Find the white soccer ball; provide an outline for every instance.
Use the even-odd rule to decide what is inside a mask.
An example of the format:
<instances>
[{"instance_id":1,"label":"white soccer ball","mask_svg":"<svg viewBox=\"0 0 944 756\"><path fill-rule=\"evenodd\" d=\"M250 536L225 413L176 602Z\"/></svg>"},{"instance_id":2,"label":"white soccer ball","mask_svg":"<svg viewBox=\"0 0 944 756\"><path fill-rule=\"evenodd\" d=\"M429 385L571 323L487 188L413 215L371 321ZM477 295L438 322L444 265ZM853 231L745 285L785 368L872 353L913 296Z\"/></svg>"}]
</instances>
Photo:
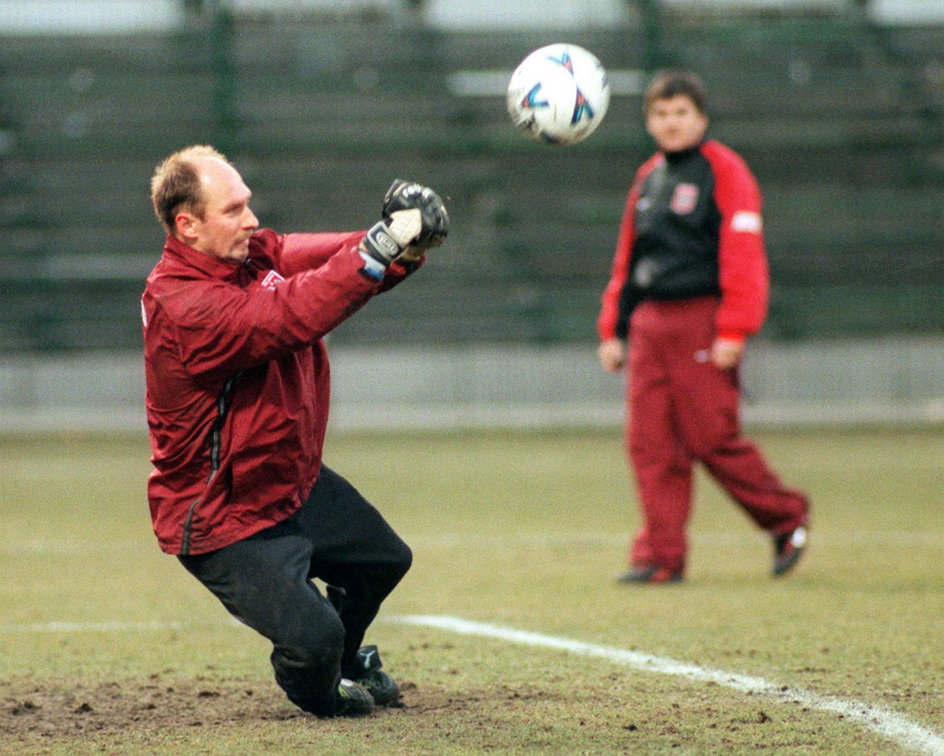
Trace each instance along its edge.
<instances>
[{"instance_id":1,"label":"white soccer ball","mask_svg":"<svg viewBox=\"0 0 944 756\"><path fill-rule=\"evenodd\" d=\"M507 109L514 125L530 138L555 145L569 145L585 139L597 128L607 112L610 96L610 89L606 72L598 59L584 48L573 44L557 43L540 48L529 54L513 72L507 88Z\"/></svg>"}]
</instances>

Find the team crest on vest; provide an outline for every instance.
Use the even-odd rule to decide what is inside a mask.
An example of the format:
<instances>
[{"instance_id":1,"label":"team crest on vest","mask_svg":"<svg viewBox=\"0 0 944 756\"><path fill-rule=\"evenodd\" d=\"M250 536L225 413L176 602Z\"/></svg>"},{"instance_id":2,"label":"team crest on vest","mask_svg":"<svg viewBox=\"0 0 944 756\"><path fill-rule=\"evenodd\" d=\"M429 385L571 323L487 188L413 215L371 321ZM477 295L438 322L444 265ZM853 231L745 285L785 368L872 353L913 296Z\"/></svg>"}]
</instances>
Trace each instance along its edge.
<instances>
[{"instance_id":1,"label":"team crest on vest","mask_svg":"<svg viewBox=\"0 0 944 756\"><path fill-rule=\"evenodd\" d=\"M691 213L695 208L697 204L699 196L699 189L696 184L688 183L681 183L676 186L671 199L670 207L673 212L679 215L686 215Z\"/></svg>"},{"instance_id":2,"label":"team crest on vest","mask_svg":"<svg viewBox=\"0 0 944 756\"><path fill-rule=\"evenodd\" d=\"M270 270L261 282L260 286L271 289L274 289L279 282L284 281L284 277L275 271L274 270Z\"/></svg>"}]
</instances>

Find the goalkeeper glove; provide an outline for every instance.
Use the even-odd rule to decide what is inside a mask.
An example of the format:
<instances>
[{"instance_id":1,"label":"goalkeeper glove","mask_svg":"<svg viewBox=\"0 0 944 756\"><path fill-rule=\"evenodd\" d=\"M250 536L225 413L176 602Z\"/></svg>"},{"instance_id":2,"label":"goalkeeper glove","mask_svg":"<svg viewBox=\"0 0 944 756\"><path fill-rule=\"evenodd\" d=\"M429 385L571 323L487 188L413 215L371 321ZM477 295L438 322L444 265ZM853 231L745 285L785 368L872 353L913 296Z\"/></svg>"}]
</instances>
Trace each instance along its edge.
<instances>
[{"instance_id":1,"label":"goalkeeper glove","mask_svg":"<svg viewBox=\"0 0 944 756\"><path fill-rule=\"evenodd\" d=\"M364 272L374 278L383 278L387 267L405 251L417 238L422 230L422 216L420 210L415 208L394 211L389 217L374 224L368 231L361 243L361 254L365 262Z\"/></svg>"},{"instance_id":2,"label":"goalkeeper glove","mask_svg":"<svg viewBox=\"0 0 944 756\"><path fill-rule=\"evenodd\" d=\"M443 202L435 191L418 183L396 178L386 193L382 209L382 217L387 218L402 210L419 209L422 219L422 229L414 244L424 249L442 244L449 231L449 217Z\"/></svg>"}]
</instances>

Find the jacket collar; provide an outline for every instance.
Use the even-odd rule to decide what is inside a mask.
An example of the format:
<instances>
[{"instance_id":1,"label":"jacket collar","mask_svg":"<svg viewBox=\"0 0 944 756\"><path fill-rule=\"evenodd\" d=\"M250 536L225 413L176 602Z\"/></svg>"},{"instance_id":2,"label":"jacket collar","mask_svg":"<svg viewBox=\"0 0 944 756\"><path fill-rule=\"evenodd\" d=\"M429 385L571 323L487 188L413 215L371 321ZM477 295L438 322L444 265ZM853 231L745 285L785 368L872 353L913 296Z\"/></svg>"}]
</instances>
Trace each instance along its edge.
<instances>
[{"instance_id":1,"label":"jacket collar","mask_svg":"<svg viewBox=\"0 0 944 756\"><path fill-rule=\"evenodd\" d=\"M219 259L195 249L172 236L168 235L163 250L163 260L185 265L186 267L193 268L206 275L214 278L225 279L235 274L245 263L236 263Z\"/></svg>"},{"instance_id":2,"label":"jacket collar","mask_svg":"<svg viewBox=\"0 0 944 756\"><path fill-rule=\"evenodd\" d=\"M699 152L707 140L704 140L693 146L680 151L670 152L663 153L667 162L672 163L677 163L685 160L686 159Z\"/></svg>"}]
</instances>

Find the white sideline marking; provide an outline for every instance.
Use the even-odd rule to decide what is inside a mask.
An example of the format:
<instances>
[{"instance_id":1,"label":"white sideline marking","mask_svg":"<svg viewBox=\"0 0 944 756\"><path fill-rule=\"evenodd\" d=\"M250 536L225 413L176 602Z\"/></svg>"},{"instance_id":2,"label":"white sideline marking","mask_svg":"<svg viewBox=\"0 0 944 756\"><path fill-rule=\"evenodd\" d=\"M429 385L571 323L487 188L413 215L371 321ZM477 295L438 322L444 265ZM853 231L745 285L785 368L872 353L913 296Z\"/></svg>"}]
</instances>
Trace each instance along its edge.
<instances>
[{"instance_id":1,"label":"white sideline marking","mask_svg":"<svg viewBox=\"0 0 944 756\"><path fill-rule=\"evenodd\" d=\"M703 667L667 658L506 627L447 616L413 615L386 618L388 621L434 628L464 635L488 637L531 646L550 648L601 659L644 671L677 676L700 682L711 682L742 692L769 698L779 702L800 704L804 706L838 714L912 750L934 756L944 756L944 738L924 727L891 710L857 701L840 699L776 683L760 678Z\"/></svg>"},{"instance_id":2,"label":"white sideline marking","mask_svg":"<svg viewBox=\"0 0 944 756\"><path fill-rule=\"evenodd\" d=\"M44 633L67 632L107 632L176 629L181 629L184 625L179 622L161 622L157 621L143 622L60 622L55 622L13 625L0 625L0 632L7 633Z\"/></svg>"},{"instance_id":3,"label":"white sideline marking","mask_svg":"<svg viewBox=\"0 0 944 756\"><path fill-rule=\"evenodd\" d=\"M243 627L242 623L234 619L225 619L220 621L192 622L168 621L114 622L52 622L44 623L0 625L0 633L9 634L18 633L120 632L161 631L171 629L179 630L196 626L215 625L229 625Z\"/></svg>"},{"instance_id":4,"label":"white sideline marking","mask_svg":"<svg viewBox=\"0 0 944 756\"><path fill-rule=\"evenodd\" d=\"M414 537L410 544L419 547L510 547L523 546L536 548L556 545L605 546L625 546L627 537L623 532L580 531L563 533L471 536L446 534ZM856 546L884 546L888 545L930 548L940 551L943 543L940 533L936 531L898 531L831 533L819 530L815 534L817 544L841 547ZM29 539L21 542L0 544L0 556L19 556L25 553L70 556L101 552L103 541L58 538L54 539ZM715 545L745 544L765 541L765 533L745 531L736 534L727 532L707 532L695 533L690 536L691 542ZM115 551L146 550L148 554L153 554L152 544L148 541L108 541L108 547Z\"/></svg>"}]
</instances>

